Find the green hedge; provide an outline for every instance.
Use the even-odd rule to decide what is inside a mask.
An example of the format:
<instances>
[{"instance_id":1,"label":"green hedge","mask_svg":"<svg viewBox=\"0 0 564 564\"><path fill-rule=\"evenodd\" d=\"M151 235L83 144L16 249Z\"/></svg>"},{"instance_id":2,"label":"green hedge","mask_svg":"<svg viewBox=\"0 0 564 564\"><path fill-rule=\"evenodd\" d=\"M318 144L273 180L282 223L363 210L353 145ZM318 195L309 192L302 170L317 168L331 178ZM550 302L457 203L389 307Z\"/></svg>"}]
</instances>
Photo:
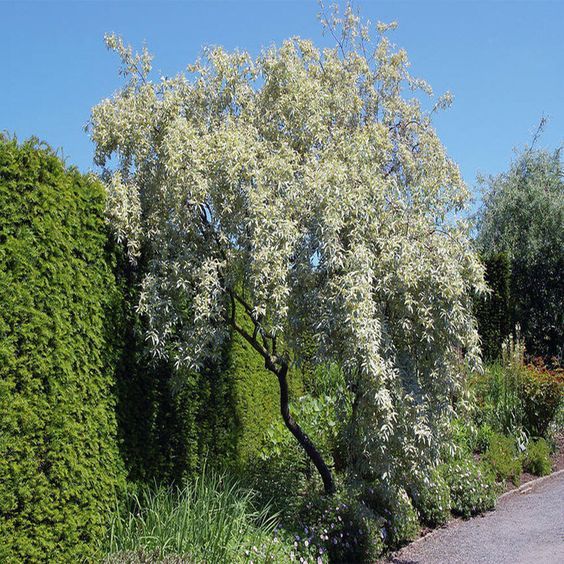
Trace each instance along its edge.
<instances>
[{"instance_id":1,"label":"green hedge","mask_svg":"<svg viewBox=\"0 0 564 564\"><path fill-rule=\"evenodd\" d=\"M197 475L204 461L211 466L232 468L243 471L258 456L266 431L274 420L281 420L277 377L266 369L262 357L239 335L234 333L224 347L222 358L219 362L208 364L200 374L190 373L175 376L171 367L165 362L153 360L146 348L143 336L143 320L136 317L133 306L137 301L136 288L144 270L141 263L133 273L125 264L119 270L123 275L122 283L129 296L125 304L124 316L128 319L128 335L118 379L118 413L120 444L130 480L143 483L180 483ZM295 398L301 393L301 376L296 370L290 373L290 391ZM240 321L244 323L243 311L239 311Z\"/></svg>"},{"instance_id":2,"label":"green hedge","mask_svg":"<svg viewBox=\"0 0 564 564\"><path fill-rule=\"evenodd\" d=\"M114 370L119 344L116 320L110 315L120 298L112 271L103 215L104 193L102 186L93 179L65 166L49 148L32 140L19 146L15 140L0 137L0 562L78 562L91 557L97 540L104 533L107 511L123 481L123 473L117 446L113 390Z\"/></svg>"},{"instance_id":3,"label":"green hedge","mask_svg":"<svg viewBox=\"0 0 564 564\"><path fill-rule=\"evenodd\" d=\"M477 298L475 302L475 310L479 332L482 342L482 349L484 360L492 362L500 358L502 343L512 330L510 317L510 261L507 253L496 253L482 258L486 270L485 279L491 291L489 295Z\"/></svg>"},{"instance_id":4,"label":"green hedge","mask_svg":"<svg viewBox=\"0 0 564 564\"><path fill-rule=\"evenodd\" d=\"M273 421L281 421L279 384L276 376L265 368L263 359L237 332L233 334L227 350L227 360L225 376L232 386L233 413L235 426L234 431L235 448L233 461L237 467L243 468L257 457L265 439L265 433L270 427ZM291 401L296 399L303 393L302 374L296 370L290 370L288 381ZM252 334L251 320L246 320L241 311L238 316L239 322Z\"/></svg>"},{"instance_id":5,"label":"green hedge","mask_svg":"<svg viewBox=\"0 0 564 564\"><path fill-rule=\"evenodd\" d=\"M144 340L145 329L143 322L135 312L135 306L138 302L138 289L144 270L143 261L134 268L125 260L118 267L119 281L126 298L123 303L123 316L126 321L125 344L117 378L117 411L121 451L126 465L129 480L141 483L178 483L197 474L205 458L211 465L223 465L233 449L232 431L234 426L231 386L224 374L223 363L209 364L201 374L189 373L176 376L168 362L152 358Z\"/></svg>"}]
</instances>

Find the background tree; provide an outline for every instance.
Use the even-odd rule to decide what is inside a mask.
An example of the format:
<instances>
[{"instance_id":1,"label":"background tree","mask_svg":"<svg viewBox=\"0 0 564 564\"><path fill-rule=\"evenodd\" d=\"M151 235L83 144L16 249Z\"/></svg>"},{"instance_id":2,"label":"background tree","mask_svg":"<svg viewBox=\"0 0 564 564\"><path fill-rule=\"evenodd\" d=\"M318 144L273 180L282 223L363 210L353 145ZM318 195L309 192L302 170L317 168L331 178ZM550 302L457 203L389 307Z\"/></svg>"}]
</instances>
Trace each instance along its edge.
<instances>
[{"instance_id":1,"label":"background tree","mask_svg":"<svg viewBox=\"0 0 564 564\"><path fill-rule=\"evenodd\" d=\"M560 148L553 152L528 148L519 154L506 173L483 179L484 201L480 216L478 242L480 249L486 254L504 252L508 254L511 266L510 285L510 310L512 326L520 324L528 354L562 358L564 339L564 284L562 274L564 270L564 180Z\"/></svg>"},{"instance_id":2,"label":"background tree","mask_svg":"<svg viewBox=\"0 0 564 564\"><path fill-rule=\"evenodd\" d=\"M413 465L419 465L421 447L434 444L465 364L479 363L478 340L469 297L470 289L483 286L482 269L469 243L468 226L457 217L469 197L455 164L447 156L431 124L431 112L421 106L431 88L408 74L406 52L395 50L384 34L389 26L378 25L379 41L372 46L367 29L349 8L341 18L336 12L323 20L338 45L321 51L309 41L295 38L254 58L246 52L227 53L221 48L207 49L186 75L150 81L151 58L147 52L136 54L114 35L106 37L108 47L120 54L127 83L121 91L92 109L91 125L97 163L105 168L111 221L134 262L145 247L148 270L143 279L138 308L148 322L147 336L156 356L172 359L178 368L201 369L205 359L217 355L231 328L253 347L279 382L281 417L320 472L327 493L335 490L331 470L289 412L287 376L290 365L300 359L305 334L313 337L316 361L336 362L344 371L349 389L355 396L351 427L351 461L365 472L386 474L393 465L391 452L402 451ZM439 99L434 109L447 105L449 97Z\"/></svg>"}]
</instances>

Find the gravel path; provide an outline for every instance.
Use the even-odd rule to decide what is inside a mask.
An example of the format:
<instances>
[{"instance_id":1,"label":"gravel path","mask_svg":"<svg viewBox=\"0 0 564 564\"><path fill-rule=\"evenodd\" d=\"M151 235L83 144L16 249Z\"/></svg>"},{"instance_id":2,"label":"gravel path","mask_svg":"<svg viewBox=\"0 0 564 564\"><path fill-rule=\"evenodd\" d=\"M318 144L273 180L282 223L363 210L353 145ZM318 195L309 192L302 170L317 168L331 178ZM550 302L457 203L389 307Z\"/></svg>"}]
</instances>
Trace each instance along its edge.
<instances>
[{"instance_id":1,"label":"gravel path","mask_svg":"<svg viewBox=\"0 0 564 564\"><path fill-rule=\"evenodd\" d=\"M467 521L455 521L445 528L436 531L396 553L388 562L399 564L475 564L479 563L498 564L564 564L564 470L542 480L525 485L521 488L501 498L495 511Z\"/></svg>"}]
</instances>

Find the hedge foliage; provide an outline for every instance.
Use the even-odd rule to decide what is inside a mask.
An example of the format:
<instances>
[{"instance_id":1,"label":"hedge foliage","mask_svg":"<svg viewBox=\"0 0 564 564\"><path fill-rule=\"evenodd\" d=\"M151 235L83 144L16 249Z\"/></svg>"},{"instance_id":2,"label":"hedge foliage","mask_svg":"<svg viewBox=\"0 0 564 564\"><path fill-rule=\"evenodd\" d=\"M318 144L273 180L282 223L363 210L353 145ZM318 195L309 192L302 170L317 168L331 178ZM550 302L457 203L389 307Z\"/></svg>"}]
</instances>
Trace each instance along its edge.
<instances>
[{"instance_id":1,"label":"hedge foliage","mask_svg":"<svg viewBox=\"0 0 564 564\"><path fill-rule=\"evenodd\" d=\"M232 392L233 387L226 377L224 362L216 365L210 364L201 374L191 373L176 374L166 361L152 359L145 344L143 322L135 312L139 279L143 271L142 263L134 270L124 261L117 270L126 299L122 302L122 313L126 323L125 341L117 379L117 410L121 451L127 470L129 480L140 483L179 483L197 474L204 460L221 465L231 457L234 422Z\"/></svg>"},{"instance_id":2,"label":"hedge foliage","mask_svg":"<svg viewBox=\"0 0 564 564\"><path fill-rule=\"evenodd\" d=\"M112 313L121 298L113 274L103 215L105 191L97 181L65 166L49 148L34 140L21 144L0 136L0 562L78 562L91 556L97 538L104 532L107 509L113 502L115 491L123 484L123 473L116 441L113 386L119 339Z\"/></svg>"},{"instance_id":3,"label":"hedge foliage","mask_svg":"<svg viewBox=\"0 0 564 564\"><path fill-rule=\"evenodd\" d=\"M134 310L137 299L136 289L143 272L143 264L139 264L135 273L124 263L118 269L127 299L123 302L123 314L127 322L127 336L118 378L118 413L120 444L130 480L142 483L179 483L196 476L204 463L221 468L229 467L243 472L248 464L255 465L266 433L274 421L281 421L277 376L265 369L263 359L239 334L233 333L229 342L225 344L221 361L209 362L201 373L176 373L166 361L154 361L145 347L143 320L138 318ZM290 390L294 398L299 395L301 390L301 375L295 371L290 374ZM240 322L244 323L243 311L239 311Z\"/></svg>"},{"instance_id":4,"label":"hedge foliage","mask_svg":"<svg viewBox=\"0 0 564 564\"><path fill-rule=\"evenodd\" d=\"M233 333L232 338L227 350L226 379L232 384L234 419L234 464L241 470L249 463L253 464L262 448L266 433L274 421L281 421L279 384L276 376L265 368L263 359L238 333ZM301 374L293 369L288 376L291 401L297 399L303 390ZM241 324L252 333L252 328L240 310L238 317ZM289 440L296 441L291 435ZM288 435L291 433L285 429Z\"/></svg>"},{"instance_id":5,"label":"hedge foliage","mask_svg":"<svg viewBox=\"0 0 564 564\"><path fill-rule=\"evenodd\" d=\"M482 342L482 349L484 360L492 362L501 358L502 343L512 331L510 309L510 261L507 253L501 252L482 257L485 268L485 279L491 291L490 295L478 297L475 302L475 311L480 335Z\"/></svg>"}]
</instances>

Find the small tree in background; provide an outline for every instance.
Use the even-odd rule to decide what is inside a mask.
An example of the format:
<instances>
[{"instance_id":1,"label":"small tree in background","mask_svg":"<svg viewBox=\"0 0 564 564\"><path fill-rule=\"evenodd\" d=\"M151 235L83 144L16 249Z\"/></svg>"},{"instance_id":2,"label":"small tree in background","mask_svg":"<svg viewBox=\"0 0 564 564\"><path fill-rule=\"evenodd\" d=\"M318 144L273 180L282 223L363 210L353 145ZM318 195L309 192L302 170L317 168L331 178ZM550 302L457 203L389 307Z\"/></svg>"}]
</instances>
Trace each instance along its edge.
<instances>
[{"instance_id":1,"label":"small tree in background","mask_svg":"<svg viewBox=\"0 0 564 564\"><path fill-rule=\"evenodd\" d=\"M481 251L487 254L504 252L509 256L511 268L510 283L510 310L512 327L519 323L528 354L562 359L564 340L564 237L564 177L560 150L551 152L529 148L519 154L506 173L482 180L484 191L484 203L480 215L478 242Z\"/></svg>"},{"instance_id":2,"label":"small tree in background","mask_svg":"<svg viewBox=\"0 0 564 564\"><path fill-rule=\"evenodd\" d=\"M301 358L305 336L313 336L316 361L338 362L355 397L351 425L351 461L366 474L388 476L400 456L416 468L435 445L465 365L479 364L478 338L471 310L470 290L483 287L483 270L470 246L467 224L457 217L468 201L468 192L431 125L431 113L421 106L431 88L409 75L406 53L394 49L384 34L390 26L378 25L380 40L372 45L366 28L349 8L342 18L336 13L323 21L336 40L335 48L320 50L307 40L295 38L254 58L247 53L213 48L184 75L150 81L151 58L147 52L136 54L115 35L106 37L108 47L120 54L127 83L121 91L92 109L91 128L97 163L105 168L111 222L134 262L146 248L148 269L143 279L138 309L149 325L147 336L155 355L172 359L177 367L201 368L205 359L218 353L231 329L252 345L279 384L281 413L286 425L314 463L329 494L335 487L330 467L290 413L287 376L290 365ZM440 98L434 109L447 105L448 98Z\"/></svg>"}]
</instances>

